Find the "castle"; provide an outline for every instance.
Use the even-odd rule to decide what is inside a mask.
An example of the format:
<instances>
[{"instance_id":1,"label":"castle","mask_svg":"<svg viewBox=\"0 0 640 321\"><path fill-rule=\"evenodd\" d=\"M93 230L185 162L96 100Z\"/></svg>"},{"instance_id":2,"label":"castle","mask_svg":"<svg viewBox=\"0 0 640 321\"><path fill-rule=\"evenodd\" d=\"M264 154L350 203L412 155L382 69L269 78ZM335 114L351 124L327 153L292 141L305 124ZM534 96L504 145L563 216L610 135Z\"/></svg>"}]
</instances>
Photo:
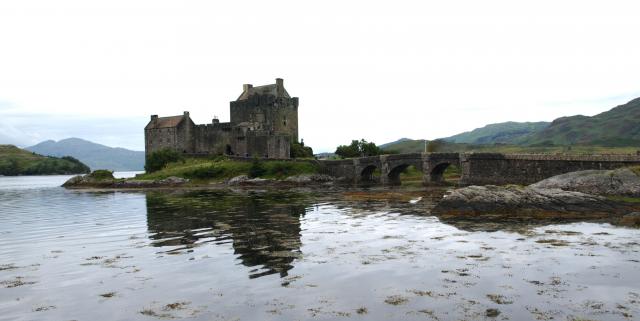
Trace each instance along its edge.
<instances>
[{"instance_id":1,"label":"castle","mask_svg":"<svg viewBox=\"0 0 640 321\"><path fill-rule=\"evenodd\" d=\"M236 100L230 102L230 122L222 123L215 117L210 124L196 125L191 119L187 110L183 115L166 117L151 116L151 120L145 127L145 151L146 155L162 149L169 148L187 154L231 155L244 157L289 158L291 144L298 141L298 98L290 96L283 86L283 79L277 78L275 84L254 87L250 84L243 85L243 92Z\"/></svg>"}]
</instances>

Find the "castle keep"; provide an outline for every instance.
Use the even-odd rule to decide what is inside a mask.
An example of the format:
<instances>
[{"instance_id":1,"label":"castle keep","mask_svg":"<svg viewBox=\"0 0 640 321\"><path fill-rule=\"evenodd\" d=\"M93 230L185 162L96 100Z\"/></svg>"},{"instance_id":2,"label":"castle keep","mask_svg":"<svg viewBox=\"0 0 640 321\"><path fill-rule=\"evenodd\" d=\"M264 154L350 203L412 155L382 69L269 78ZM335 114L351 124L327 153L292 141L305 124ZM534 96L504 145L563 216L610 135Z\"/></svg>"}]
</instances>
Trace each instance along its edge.
<instances>
[{"instance_id":1,"label":"castle keep","mask_svg":"<svg viewBox=\"0 0 640 321\"><path fill-rule=\"evenodd\" d=\"M232 155L246 157L289 158L291 142L298 142L298 98L290 96L284 87L282 79L278 78L275 84L254 87L250 84L243 85L243 93L234 101L230 102L230 122L222 123L216 118L209 124L196 125L191 119L187 110L183 115L166 117L151 116L151 121L145 126L145 151L147 155L161 149L168 148L187 154L193 154Z\"/></svg>"}]
</instances>

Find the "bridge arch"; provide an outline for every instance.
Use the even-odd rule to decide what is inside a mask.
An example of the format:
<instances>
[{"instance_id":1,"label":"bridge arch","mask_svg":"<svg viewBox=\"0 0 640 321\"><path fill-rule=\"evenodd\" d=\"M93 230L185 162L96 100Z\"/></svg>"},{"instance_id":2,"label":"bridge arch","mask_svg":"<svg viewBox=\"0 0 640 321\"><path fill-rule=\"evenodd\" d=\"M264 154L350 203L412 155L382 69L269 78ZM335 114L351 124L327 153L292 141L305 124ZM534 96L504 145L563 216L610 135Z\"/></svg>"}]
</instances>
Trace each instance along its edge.
<instances>
[{"instance_id":1,"label":"bridge arch","mask_svg":"<svg viewBox=\"0 0 640 321\"><path fill-rule=\"evenodd\" d=\"M380 171L379 170L378 166L372 164L367 166L366 166L361 170L360 175L360 182L367 183L371 183L378 182L380 177L376 175L376 170Z\"/></svg>"},{"instance_id":2,"label":"bridge arch","mask_svg":"<svg viewBox=\"0 0 640 321\"><path fill-rule=\"evenodd\" d=\"M391 168L388 173L387 176L387 181L389 185L401 185L401 182L400 175L412 165L404 162L403 164L395 165L395 167Z\"/></svg>"},{"instance_id":3,"label":"bridge arch","mask_svg":"<svg viewBox=\"0 0 640 321\"><path fill-rule=\"evenodd\" d=\"M444 175L445 171L453 164L450 162L440 162L440 163L433 165L432 166L428 174L429 176L429 181L432 183L440 183L444 182Z\"/></svg>"}]
</instances>

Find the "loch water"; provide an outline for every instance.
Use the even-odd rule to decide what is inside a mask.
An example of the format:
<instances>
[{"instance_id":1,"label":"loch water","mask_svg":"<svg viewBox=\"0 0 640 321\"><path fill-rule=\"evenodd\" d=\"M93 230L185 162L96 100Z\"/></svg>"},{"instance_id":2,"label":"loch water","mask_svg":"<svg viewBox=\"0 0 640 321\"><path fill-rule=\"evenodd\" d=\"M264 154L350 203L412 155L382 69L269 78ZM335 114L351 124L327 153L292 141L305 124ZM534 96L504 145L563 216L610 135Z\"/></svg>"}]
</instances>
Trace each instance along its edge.
<instances>
[{"instance_id":1,"label":"loch water","mask_svg":"<svg viewBox=\"0 0 640 321\"><path fill-rule=\"evenodd\" d=\"M596 222L571 222L548 224L468 224L444 222L429 214L429 208L444 191L268 190L167 190L130 192L110 191L74 191L58 187L67 176L0 178L0 320L158 320L175 319L198 320L640 320L640 230Z\"/></svg>"}]
</instances>

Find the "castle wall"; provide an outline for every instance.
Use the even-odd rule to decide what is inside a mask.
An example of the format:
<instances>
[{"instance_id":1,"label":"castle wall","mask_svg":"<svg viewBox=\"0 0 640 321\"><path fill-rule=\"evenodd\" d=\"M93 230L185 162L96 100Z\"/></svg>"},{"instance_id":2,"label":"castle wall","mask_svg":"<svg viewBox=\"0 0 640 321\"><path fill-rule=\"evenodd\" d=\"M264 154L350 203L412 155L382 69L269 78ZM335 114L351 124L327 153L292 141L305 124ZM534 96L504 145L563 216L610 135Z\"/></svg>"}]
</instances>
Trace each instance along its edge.
<instances>
[{"instance_id":1,"label":"castle wall","mask_svg":"<svg viewBox=\"0 0 640 321\"><path fill-rule=\"evenodd\" d=\"M234 144L233 149L236 156L247 157L270 158L284 159L290 157L290 151L291 137L287 135L275 135L267 132L252 131L248 130L243 133L245 134L235 136L233 139ZM237 128L239 132L242 128Z\"/></svg>"},{"instance_id":2,"label":"castle wall","mask_svg":"<svg viewBox=\"0 0 640 321\"><path fill-rule=\"evenodd\" d=\"M194 152L200 154L214 154L218 155L227 154L232 149L231 134L231 128L230 123L212 123L214 124L199 125L195 126L193 133Z\"/></svg>"}]
</instances>

